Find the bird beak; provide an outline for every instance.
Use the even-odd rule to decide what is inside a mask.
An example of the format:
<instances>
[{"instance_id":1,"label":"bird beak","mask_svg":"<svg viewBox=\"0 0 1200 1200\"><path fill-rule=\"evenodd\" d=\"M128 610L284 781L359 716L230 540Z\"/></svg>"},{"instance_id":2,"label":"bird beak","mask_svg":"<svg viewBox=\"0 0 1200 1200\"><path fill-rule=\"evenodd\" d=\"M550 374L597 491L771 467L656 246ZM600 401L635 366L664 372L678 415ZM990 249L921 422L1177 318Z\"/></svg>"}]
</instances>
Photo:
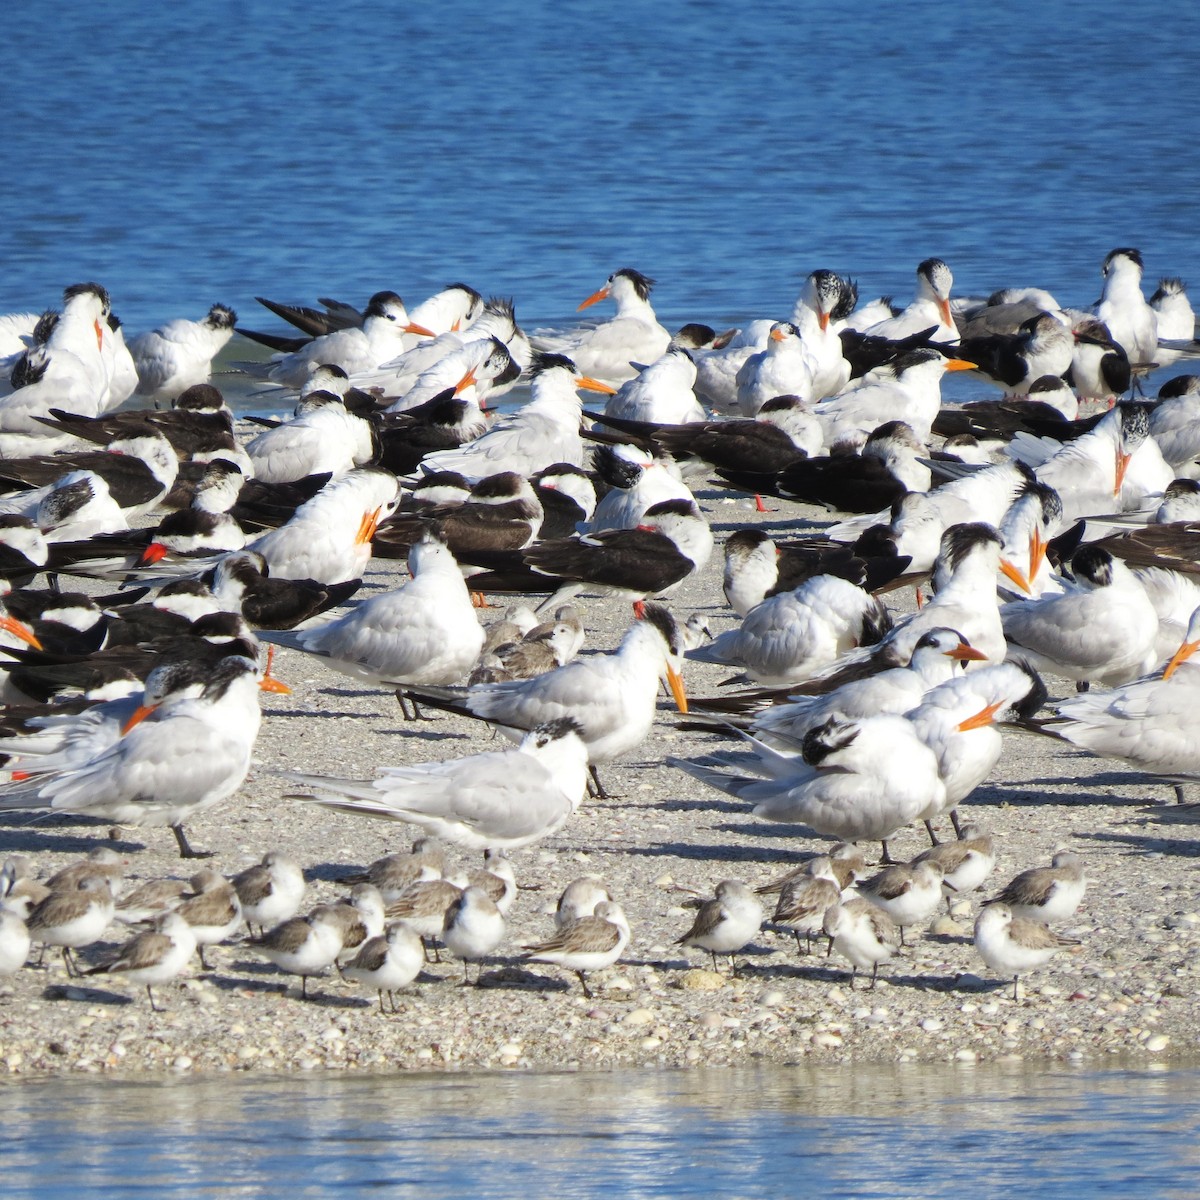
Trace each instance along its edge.
<instances>
[{"instance_id":1,"label":"bird beak","mask_svg":"<svg viewBox=\"0 0 1200 1200\"><path fill-rule=\"evenodd\" d=\"M433 331L421 325L409 322L410 323L403 327L403 331L409 333L432 338L437 336Z\"/></svg>"},{"instance_id":2,"label":"bird beak","mask_svg":"<svg viewBox=\"0 0 1200 1200\"><path fill-rule=\"evenodd\" d=\"M770 333L771 340L782 342L785 339L786 335L784 331L779 329L773 329Z\"/></svg>"},{"instance_id":3,"label":"bird beak","mask_svg":"<svg viewBox=\"0 0 1200 1200\"><path fill-rule=\"evenodd\" d=\"M576 388L593 391L608 395L615 395L617 390L609 385L587 376L578 376L575 381Z\"/></svg>"},{"instance_id":4,"label":"bird beak","mask_svg":"<svg viewBox=\"0 0 1200 1200\"><path fill-rule=\"evenodd\" d=\"M474 368L471 368L456 385L454 391L454 395L458 395L467 388L473 386L477 382Z\"/></svg>"},{"instance_id":5,"label":"bird beak","mask_svg":"<svg viewBox=\"0 0 1200 1200\"><path fill-rule=\"evenodd\" d=\"M455 333L459 332L461 327L461 319L456 319L453 324L451 328L450 332Z\"/></svg>"},{"instance_id":6,"label":"bird beak","mask_svg":"<svg viewBox=\"0 0 1200 1200\"><path fill-rule=\"evenodd\" d=\"M121 732L123 736L127 735L135 726L139 724L155 710L158 705L140 705L126 722L123 726Z\"/></svg>"},{"instance_id":7,"label":"bird beak","mask_svg":"<svg viewBox=\"0 0 1200 1200\"><path fill-rule=\"evenodd\" d=\"M137 566L142 567L150 566L157 563L167 556L169 552L168 547L162 543L152 541L144 550L138 560Z\"/></svg>"},{"instance_id":8,"label":"bird beak","mask_svg":"<svg viewBox=\"0 0 1200 1200\"><path fill-rule=\"evenodd\" d=\"M1005 706L1005 701L998 701L985 707L977 713L960 723L957 728L962 732L984 727L992 723L997 712Z\"/></svg>"},{"instance_id":9,"label":"bird beak","mask_svg":"<svg viewBox=\"0 0 1200 1200\"><path fill-rule=\"evenodd\" d=\"M1036 577L1046 557L1049 542L1043 539L1040 529L1035 528L1031 534L1030 543L1030 582Z\"/></svg>"},{"instance_id":10,"label":"bird beak","mask_svg":"<svg viewBox=\"0 0 1200 1200\"><path fill-rule=\"evenodd\" d=\"M822 331L827 331L830 321L830 315L825 312L818 312L818 318L819 326Z\"/></svg>"},{"instance_id":11,"label":"bird beak","mask_svg":"<svg viewBox=\"0 0 1200 1200\"><path fill-rule=\"evenodd\" d=\"M1116 460L1115 481L1113 493L1114 497L1120 493L1132 454L1123 452L1118 448L1116 452Z\"/></svg>"},{"instance_id":12,"label":"bird beak","mask_svg":"<svg viewBox=\"0 0 1200 1200\"><path fill-rule=\"evenodd\" d=\"M581 311L600 301L606 299L610 293L610 286L606 285L583 301L582 303L578 305L577 311Z\"/></svg>"},{"instance_id":13,"label":"bird beak","mask_svg":"<svg viewBox=\"0 0 1200 1200\"><path fill-rule=\"evenodd\" d=\"M962 662L973 661L987 661L986 654L964 642L960 642L957 646L945 652L946 656Z\"/></svg>"},{"instance_id":14,"label":"bird beak","mask_svg":"<svg viewBox=\"0 0 1200 1200\"><path fill-rule=\"evenodd\" d=\"M943 324L950 328L955 328L948 299L943 299L938 301L938 305L941 315Z\"/></svg>"},{"instance_id":15,"label":"bird beak","mask_svg":"<svg viewBox=\"0 0 1200 1200\"><path fill-rule=\"evenodd\" d=\"M24 642L36 650L42 650L43 646L31 628L22 622L8 615L0 617L0 630L6 631Z\"/></svg>"},{"instance_id":16,"label":"bird beak","mask_svg":"<svg viewBox=\"0 0 1200 1200\"><path fill-rule=\"evenodd\" d=\"M1189 659L1200 647L1200 641L1189 642L1185 641L1174 654L1164 671L1163 678L1168 679L1180 665Z\"/></svg>"},{"instance_id":17,"label":"bird beak","mask_svg":"<svg viewBox=\"0 0 1200 1200\"><path fill-rule=\"evenodd\" d=\"M667 681L678 710L682 714L688 714L688 704L682 676L669 663L666 668Z\"/></svg>"},{"instance_id":18,"label":"bird beak","mask_svg":"<svg viewBox=\"0 0 1200 1200\"><path fill-rule=\"evenodd\" d=\"M1032 595L1032 589L1029 581L1016 565L1006 559L1001 559L999 564L1001 573L1003 574L1025 593Z\"/></svg>"},{"instance_id":19,"label":"bird beak","mask_svg":"<svg viewBox=\"0 0 1200 1200\"><path fill-rule=\"evenodd\" d=\"M94 321L94 328L97 341L98 349L102 350L103 346L103 325L98 319Z\"/></svg>"},{"instance_id":20,"label":"bird beak","mask_svg":"<svg viewBox=\"0 0 1200 1200\"><path fill-rule=\"evenodd\" d=\"M978 370L978 365L963 359L947 359L945 370L948 372Z\"/></svg>"},{"instance_id":21,"label":"bird beak","mask_svg":"<svg viewBox=\"0 0 1200 1200\"><path fill-rule=\"evenodd\" d=\"M382 510L381 507L364 514L355 538L355 543L362 545L368 544L373 538L378 527L380 514Z\"/></svg>"}]
</instances>

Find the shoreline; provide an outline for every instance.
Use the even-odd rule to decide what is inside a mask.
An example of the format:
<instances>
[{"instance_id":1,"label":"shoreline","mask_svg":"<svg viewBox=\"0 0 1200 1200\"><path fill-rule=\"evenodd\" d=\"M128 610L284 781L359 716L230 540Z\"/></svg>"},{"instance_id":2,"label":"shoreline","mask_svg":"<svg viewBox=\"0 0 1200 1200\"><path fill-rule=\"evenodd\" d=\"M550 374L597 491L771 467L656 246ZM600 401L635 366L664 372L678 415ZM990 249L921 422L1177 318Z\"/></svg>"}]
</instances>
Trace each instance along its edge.
<instances>
[{"instance_id":1,"label":"shoreline","mask_svg":"<svg viewBox=\"0 0 1200 1200\"><path fill-rule=\"evenodd\" d=\"M1017 871L1046 863L1060 843L1080 852L1089 868L1089 888L1078 914L1057 928L1083 945L1022 982L1022 1000L1011 1000L1011 982L991 977L969 942L975 908L923 935L881 969L877 990L851 989L843 960L798 956L791 933L764 928L748 949L742 979L712 972L707 955L673 945L692 921L679 886L710 892L725 877L758 886L822 849L826 840L750 817L747 807L661 765L662 757L705 754L715 739L677 730L664 700L648 743L603 773L613 800L587 802L556 836L513 855L520 891L502 947L484 966L484 988L460 988L460 963L432 964L397 1001L397 1015L380 1016L374 995L332 976L310 981L318 1000L301 1003L298 983L236 943L209 949L214 971L155 989L164 1014L151 1013L143 991L116 978L68 980L53 950L46 970L26 969L0 982L0 1077L110 1072L122 1076L226 1072L663 1068L829 1062L1058 1061L1092 1067L1160 1062L1184 1065L1197 1048L1200 1028L1200 826L1196 815L1167 803L1171 788L1065 745L1006 734L1004 753L993 775L963 807L998 840L1000 863L981 894L991 896ZM282 798L281 769L370 776L383 764L436 760L489 748L487 727L448 715L406 724L391 693L366 689L293 652L282 651L274 671L294 689L291 696L264 697L264 720L250 776L241 791L195 823L194 843L217 854L207 865L231 875L277 847L298 858L311 884L302 910L345 893L336 877L413 841L413 827L336 813ZM595 999L585 999L573 974L518 960L519 947L549 933L557 894L573 877L598 872L628 915L634 933L624 960L591 978ZM719 539L711 563L668 602L679 617L702 611L717 634L735 620L720 594L722 543L730 528L753 522L779 534L812 531L829 523L821 510L779 502L781 511L757 515L752 504L701 488L696 494ZM106 842L107 822L55 819L0 823L0 854L27 853L41 877ZM167 830L125 830L129 882L191 875ZM627 623L625 606L613 600L584 599L585 651L613 647ZM689 662L684 673L689 695L710 695L729 669ZM904 830L892 846L898 860L927 847L925 831ZM390 564L370 571L367 588L395 584ZM1051 696L1064 697L1069 684L1050 678ZM474 865L475 857L451 851L453 864ZM94 962L107 947L98 944L82 956ZM501 618L502 607L482 614L486 624Z\"/></svg>"}]
</instances>

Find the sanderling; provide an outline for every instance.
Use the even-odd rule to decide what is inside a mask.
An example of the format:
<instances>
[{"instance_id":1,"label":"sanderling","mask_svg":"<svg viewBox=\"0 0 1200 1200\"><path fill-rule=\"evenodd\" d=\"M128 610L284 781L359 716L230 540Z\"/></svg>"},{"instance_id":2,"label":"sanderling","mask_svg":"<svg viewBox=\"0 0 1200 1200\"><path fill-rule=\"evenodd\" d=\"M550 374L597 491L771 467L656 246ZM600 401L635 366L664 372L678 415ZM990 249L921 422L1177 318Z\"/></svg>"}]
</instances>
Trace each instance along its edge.
<instances>
[{"instance_id":1,"label":"sanderling","mask_svg":"<svg viewBox=\"0 0 1200 1200\"><path fill-rule=\"evenodd\" d=\"M887 912L870 901L862 898L856 898L832 906L826 911L823 923L824 932L831 938L830 952L835 950L852 964L851 987L854 987L858 970L870 967L872 972L871 988L875 988L878 965L891 958L898 944L899 932L895 923Z\"/></svg>"},{"instance_id":2,"label":"sanderling","mask_svg":"<svg viewBox=\"0 0 1200 1200\"><path fill-rule=\"evenodd\" d=\"M561 928L585 916L592 916L597 905L604 901L611 901L612 897L603 885L598 875L591 874L582 876L568 884L558 900L555 915L556 926Z\"/></svg>"},{"instance_id":3,"label":"sanderling","mask_svg":"<svg viewBox=\"0 0 1200 1200\"><path fill-rule=\"evenodd\" d=\"M12 975L24 965L28 957L31 945L31 937L25 922L17 913L0 908L0 976Z\"/></svg>"},{"instance_id":4,"label":"sanderling","mask_svg":"<svg viewBox=\"0 0 1200 1200\"><path fill-rule=\"evenodd\" d=\"M218 873L210 869L203 869L192 876L189 882L193 894L182 902L176 910L191 927L196 943L196 951L203 969L208 970L209 966L204 956L204 947L222 942L234 933L242 923L243 917L235 886Z\"/></svg>"},{"instance_id":5,"label":"sanderling","mask_svg":"<svg viewBox=\"0 0 1200 1200\"><path fill-rule=\"evenodd\" d=\"M498 906L481 886L467 886L445 911L441 940L450 953L464 961L464 984L469 981L469 961L479 961L491 953L503 938L505 931L505 919ZM477 974L476 985L481 977Z\"/></svg>"},{"instance_id":6,"label":"sanderling","mask_svg":"<svg viewBox=\"0 0 1200 1200\"><path fill-rule=\"evenodd\" d=\"M122 946L113 957L99 965L83 970L85 975L121 973L132 983L145 985L152 1011L162 1011L155 1002L151 985L175 979L185 968L192 954L199 949L192 926L177 912L168 912L157 918L155 930L140 933Z\"/></svg>"},{"instance_id":7,"label":"sanderling","mask_svg":"<svg viewBox=\"0 0 1200 1200\"><path fill-rule=\"evenodd\" d=\"M1036 868L1019 873L990 903L999 902L1008 905L1014 916L1043 921L1063 920L1073 915L1083 898L1087 883L1083 861L1079 856L1066 850L1060 850L1055 853L1050 868Z\"/></svg>"},{"instance_id":8,"label":"sanderling","mask_svg":"<svg viewBox=\"0 0 1200 1200\"><path fill-rule=\"evenodd\" d=\"M913 866L923 862L932 862L941 867L943 872L942 890L949 906L952 898L968 894L980 888L995 867L996 856L992 837L975 824L963 826L961 839L941 843L922 852L911 861Z\"/></svg>"},{"instance_id":9,"label":"sanderling","mask_svg":"<svg viewBox=\"0 0 1200 1200\"><path fill-rule=\"evenodd\" d=\"M60 946L68 974L77 974L71 951L91 944L101 937L113 917L114 903L107 879L94 875L87 875L70 891L52 892L31 912L27 924L32 940L42 946Z\"/></svg>"},{"instance_id":10,"label":"sanderling","mask_svg":"<svg viewBox=\"0 0 1200 1200\"><path fill-rule=\"evenodd\" d=\"M990 969L1013 979L1013 1000L1018 999L1020 975L1042 966L1061 950L1079 944L1078 940L1063 937L1053 932L1043 922L1014 915L1008 904L993 902L984 907L976 921L974 929L974 945Z\"/></svg>"},{"instance_id":11,"label":"sanderling","mask_svg":"<svg viewBox=\"0 0 1200 1200\"><path fill-rule=\"evenodd\" d=\"M426 836L415 840L409 853L400 852L386 856L374 861L364 870L344 877L342 882L350 884L371 883L379 889L386 905L393 903L414 883L421 879L440 878L445 872L445 854L443 844L436 838Z\"/></svg>"},{"instance_id":12,"label":"sanderling","mask_svg":"<svg viewBox=\"0 0 1200 1200\"><path fill-rule=\"evenodd\" d=\"M333 964L342 949L343 927L342 922L329 905L320 905L305 917L295 917L278 925L260 937L250 939L247 944L263 955L285 972L300 975L302 980L302 998L307 1000L307 977L320 974Z\"/></svg>"},{"instance_id":13,"label":"sanderling","mask_svg":"<svg viewBox=\"0 0 1200 1200\"><path fill-rule=\"evenodd\" d=\"M417 977L424 962L424 947L419 935L403 921L389 925L385 934L368 939L351 962L342 968L343 976L368 987L375 987L378 993L380 1012L384 1012L383 995L387 992L391 1005L391 1012L396 1012L394 991L405 987Z\"/></svg>"},{"instance_id":14,"label":"sanderling","mask_svg":"<svg viewBox=\"0 0 1200 1200\"><path fill-rule=\"evenodd\" d=\"M293 859L277 851L271 851L264 855L261 861L236 875L232 879L247 927L258 925L260 932L293 917L297 913L302 902L306 886L301 868Z\"/></svg>"},{"instance_id":15,"label":"sanderling","mask_svg":"<svg viewBox=\"0 0 1200 1200\"><path fill-rule=\"evenodd\" d=\"M427 958L431 950L431 943L441 936L446 910L461 895L462 888L449 880L441 879L419 880L396 900L386 907L387 918L404 921L421 936L426 946Z\"/></svg>"},{"instance_id":16,"label":"sanderling","mask_svg":"<svg viewBox=\"0 0 1200 1200\"><path fill-rule=\"evenodd\" d=\"M870 880L858 885L857 890L860 895L887 912L899 929L901 946L905 944L904 932L906 927L918 925L929 919L942 899L943 869L936 863L924 862L913 865L897 865L886 868Z\"/></svg>"},{"instance_id":17,"label":"sanderling","mask_svg":"<svg viewBox=\"0 0 1200 1200\"><path fill-rule=\"evenodd\" d=\"M591 971L602 970L618 960L629 940L630 930L622 909L613 901L601 901L591 916L586 916L560 928L556 934L543 943L526 947L526 958L530 961L553 963L575 972L580 980L585 996L591 999L593 994L587 985L586 974Z\"/></svg>"},{"instance_id":18,"label":"sanderling","mask_svg":"<svg viewBox=\"0 0 1200 1200\"><path fill-rule=\"evenodd\" d=\"M729 955L731 969L736 974L734 955L748 944L760 931L764 915L762 905L748 886L737 880L724 880L716 886L714 898L702 904L690 929L676 941L678 945L697 947L711 954L715 971L718 954Z\"/></svg>"},{"instance_id":19,"label":"sanderling","mask_svg":"<svg viewBox=\"0 0 1200 1200\"><path fill-rule=\"evenodd\" d=\"M842 891L833 865L827 856L819 856L807 863L805 872L797 874L782 886L772 922L792 929L799 951L804 954L810 952L813 935L823 932L825 910L839 902ZM802 945L800 937L803 932L807 941Z\"/></svg>"}]
</instances>

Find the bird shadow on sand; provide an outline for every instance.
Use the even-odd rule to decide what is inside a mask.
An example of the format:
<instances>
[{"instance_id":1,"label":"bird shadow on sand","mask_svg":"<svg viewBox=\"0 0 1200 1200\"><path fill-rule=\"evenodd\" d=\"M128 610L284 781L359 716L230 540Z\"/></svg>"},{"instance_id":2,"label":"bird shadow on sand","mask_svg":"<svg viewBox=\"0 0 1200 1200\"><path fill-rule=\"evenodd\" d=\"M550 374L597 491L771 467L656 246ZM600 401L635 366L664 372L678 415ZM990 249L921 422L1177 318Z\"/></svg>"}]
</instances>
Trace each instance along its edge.
<instances>
[{"instance_id":1,"label":"bird shadow on sand","mask_svg":"<svg viewBox=\"0 0 1200 1200\"><path fill-rule=\"evenodd\" d=\"M1110 831L1075 832L1074 838L1083 841L1128 847L1132 853L1141 855L1156 852L1175 857L1200 858L1200 838L1176 839L1168 836L1149 834L1118 833ZM1140 824L1146 828L1152 822L1148 819Z\"/></svg>"},{"instance_id":2,"label":"bird shadow on sand","mask_svg":"<svg viewBox=\"0 0 1200 1200\"><path fill-rule=\"evenodd\" d=\"M65 1001L78 1003L101 1004L116 1007L128 1006L135 1003L134 999L127 995L98 988L73 980L68 982L48 984L42 992L42 999L54 1001Z\"/></svg>"},{"instance_id":3,"label":"bird shadow on sand","mask_svg":"<svg viewBox=\"0 0 1200 1200\"><path fill-rule=\"evenodd\" d=\"M269 716L287 718L310 719L315 717L324 718L343 718L362 719L368 715L361 712L347 711L338 711L330 709L326 709L315 712L310 709L272 709L269 710Z\"/></svg>"},{"instance_id":4,"label":"bird shadow on sand","mask_svg":"<svg viewBox=\"0 0 1200 1200\"><path fill-rule=\"evenodd\" d=\"M454 732L438 728L422 728L402 727L398 728L378 730L374 732L384 736L402 737L408 739L436 742L451 741L471 741L470 735L462 732Z\"/></svg>"},{"instance_id":5,"label":"bird shadow on sand","mask_svg":"<svg viewBox=\"0 0 1200 1200\"><path fill-rule=\"evenodd\" d=\"M760 845L750 846L723 845L719 846L676 842L663 842L625 848L625 854L655 858L668 857L686 860L761 863L775 863L789 865L800 865L812 855L799 855L793 850L783 848L767 849Z\"/></svg>"},{"instance_id":6,"label":"bird shadow on sand","mask_svg":"<svg viewBox=\"0 0 1200 1200\"><path fill-rule=\"evenodd\" d=\"M743 815L748 811L745 803L715 799L692 799L672 798L667 800L652 800L644 802L630 803L627 807L664 812L716 812Z\"/></svg>"},{"instance_id":7,"label":"bird shadow on sand","mask_svg":"<svg viewBox=\"0 0 1200 1200\"><path fill-rule=\"evenodd\" d=\"M85 854L101 846L112 849L119 853L132 853L146 849L145 843L107 838L107 831L112 828L112 823L103 819L72 815L54 814L48 817L32 820L0 820L0 854L12 852L49 852ZM94 831L93 836L63 830L75 828Z\"/></svg>"},{"instance_id":8,"label":"bird shadow on sand","mask_svg":"<svg viewBox=\"0 0 1200 1200\"><path fill-rule=\"evenodd\" d=\"M1013 787L994 786L977 790L963 803L966 809L977 807L1035 807L1058 806L1133 807L1144 806L1147 802L1145 797L1117 795L1092 789L1106 786L1127 787L1131 782L1127 775L1110 774L1091 777L1084 781L1074 777L1051 777L1023 780L1020 785ZM1029 790L1038 787L1072 787L1086 786L1087 790L1047 793Z\"/></svg>"},{"instance_id":9,"label":"bird shadow on sand","mask_svg":"<svg viewBox=\"0 0 1200 1200\"><path fill-rule=\"evenodd\" d=\"M327 989L338 984L336 976L314 976L309 979L307 998L299 996L300 985L298 976L285 975L267 966L265 971L254 971L270 978L248 979L210 972L206 977L213 986L224 992L242 992L293 998L300 1002L322 1007L332 1007L346 1009L372 1007L374 1003L362 993L340 994ZM232 965L237 970L252 970L251 965L240 962ZM262 964L253 964L253 968L261 968Z\"/></svg>"}]
</instances>

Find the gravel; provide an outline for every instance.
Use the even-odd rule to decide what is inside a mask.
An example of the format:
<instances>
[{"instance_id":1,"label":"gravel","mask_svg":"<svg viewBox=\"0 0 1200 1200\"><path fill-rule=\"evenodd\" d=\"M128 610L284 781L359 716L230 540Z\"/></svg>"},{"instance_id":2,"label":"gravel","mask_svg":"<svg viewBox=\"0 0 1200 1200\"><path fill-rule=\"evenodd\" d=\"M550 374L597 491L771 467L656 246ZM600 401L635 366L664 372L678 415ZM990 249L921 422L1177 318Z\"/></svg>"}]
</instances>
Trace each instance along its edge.
<instances>
[{"instance_id":1,"label":"gravel","mask_svg":"<svg viewBox=\"0 0 1200 1200\"><path fill-rule=\"evenodd\" d=\"M708 955L674 944L693 920L684 887L708 894L725 877L761 885L827 844L801 828L761 822L746 807L663 765L665 755L702 755L714 746L708 735L678 732L666 699L649 742L603 774L614 800L588 801L558 835L514 855L520 891L502 948L484 964L482 987L461 987L460 963L431 964L397 1000L398 1013L381 1016L375 996L333 976L312 980L304 1003L297 984L237 941L208 950L213 969L155 989L164 1013L151 1013L143 991L114 977L68 980L56 952L0 983L0 1074L440 1069L580 1069L822 1061L942 1061L964 1064L1023 1059L1099 1062L1121 1055L1144 1061L1192 1055L1200 1026L1200 906L1195 815L1172 804L1170 789L1060 744L1009 735L998 767L965 807L998 840L1000 863L984 894L1065 844L1085 857L1091 883L1082 908L1059 929L1082 944L1027 980L1015 1002L1010 981L993 978L970 944L975 900L961 899L881 970L877 987L853 986L839 959L798 955L792 934L766 926L739 960L739 975L713 970ZM294 688L291 696L264 696L265 718L252 773L239 793L188 828L195 844L216 853L211 865L230 875L278 847L303 863L310 886L305 906L346 894L339 877L383 854L407 847L416 833L410 826L331 812L285 798L281 769L369 776L386 764L443 759L489 748L489 729L449 715L407 724L390 693L361 688L295 653L282 652L274 671ZM634 935L621 963L591 978L595 998L585 998L573 974L519 959L520 946L548 935L559 890L585 872L599 874L627 912ZM0 823L0 854L26 853L42 878L98 845L114 844L129 857L128 883L190 874L167 830L129 830L109 844L107 822L45 817ZM816 530L828 522L818 510L790 504L762 516L747 502L700 490L718 539L748 521L785 534ZM677 615L704 612L717 633L734 621L720 594L720 547L705 571L670 600ZM615 646L629 614L622 602L595 598L582 601L590 650ZM690 663L685 674L690 695L710 694L729 671ZM896 858L913 856L929 843L923 829L909 829L891 843ZM81 958L94 962L122 938L116 926ZM370 575L371 587L392 586L398 576L380 568ZM1050 679L1051 695L1066 695L1069 684Z\"/></svg>"}]
</instances>

